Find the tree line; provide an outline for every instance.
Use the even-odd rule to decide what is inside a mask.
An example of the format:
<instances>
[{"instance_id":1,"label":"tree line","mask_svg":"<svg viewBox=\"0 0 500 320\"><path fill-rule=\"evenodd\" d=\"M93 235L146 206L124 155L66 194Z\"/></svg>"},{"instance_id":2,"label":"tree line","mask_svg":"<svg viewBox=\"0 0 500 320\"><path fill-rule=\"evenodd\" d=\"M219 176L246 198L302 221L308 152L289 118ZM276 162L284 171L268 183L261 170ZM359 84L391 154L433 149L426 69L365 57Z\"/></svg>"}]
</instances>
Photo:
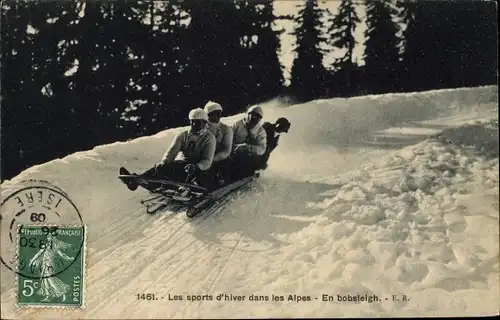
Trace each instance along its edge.
<instances>
[{"instance_id":1,"label":"tree line","mask_svg":"<svg viewBox=\"0 0 500 320\"><path fill-rule=\"evenodd\" d=\"M424 1L420 0L394 1L369 0L365 1L341 0L337 12L321 9L317 0L309 0L300 12L299 17L297 56L292 67L291 92L302 100L307 100L319 97L344 97L365 94L417 91L434 89L497 84L497 12L496 3L492 1ZM356 29L363 21L366 25L363 60L365 64L359 65L354 58L356 46L360 44L356 36ZM323 60L325 53L320 44L328 44L343 54L330 65L324 65ZM359 17L360 5L364 8L365 16ZM326 35L319 32L324 27L328 28ZM327 21L326 27L321 21Z\"/></svg>"},{"instance_id":2,"label":"tree line","mask_svg":"<svg viewBox=\"0 0 500 320\"><path fill-rule=\"evenodd\" d=\"M187 124L187 113L191 108L201 106L208 100L218 101L225 107L224 116L242 112L248 105L280 96L289 96L299 101L317 98L488 84L496 83L496 7L493 2L388 2L376 1L358 2L342 0L338 12L330 12L320 9L317 0L295 1L301 8L296 17L274 15L272 0L148 1L3 1L1 9L1 74L2 180L9 178L30 166L98 145L155 133L162 130ZM281 30L275 30L273 23L280 19L295 20L296 56L291 72L291 84L286 87L279 56ZM352 58L356 44L355 29L363 20L368 26L366 34L365 65L359 66ZM324 66L322 42L346 53L330 66ZM366 7L366 17L358 17L355 6ZM325 16L329 24L326 34L321 29Z\"/></svg>"}]
</instances>

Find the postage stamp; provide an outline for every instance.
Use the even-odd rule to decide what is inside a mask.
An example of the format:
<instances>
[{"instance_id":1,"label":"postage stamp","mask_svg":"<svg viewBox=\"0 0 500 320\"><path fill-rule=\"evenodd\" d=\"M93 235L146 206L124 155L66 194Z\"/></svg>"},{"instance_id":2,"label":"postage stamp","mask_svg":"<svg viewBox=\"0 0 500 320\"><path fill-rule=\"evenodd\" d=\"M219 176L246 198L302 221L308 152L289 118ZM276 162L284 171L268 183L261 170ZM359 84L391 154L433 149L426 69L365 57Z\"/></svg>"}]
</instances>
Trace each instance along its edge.
<instances>
[{"instance_id":1,"label":"postage stamp","mask_svg":"<svg viewBox=\"0 0 500 320\"><path fill-rule=\"evenodd\" d=\"M57 307L84 308L85 294L85 258L86 230L84 225L72 226L44 225L20 225L18 229L17 242L17 304L21 307Z\"/></svg>"},{"instance_id":2,"label":"postage stamp","mask_svg":"<svg viewBox=\"0 0 500 320\"><path fill-rule=\"evenodd\" d=\"M15 274L15 281L11 284L16 294L16 307L52 307L83 308L85 300L85 264L86 228L81 215L73 200L60 188L46 181L40 180L28 180L15 184L9 190L2 189L2 200L0 205L1 243L1 263Z\"/></svg>"},{"instance_id":3,"label":"postage stamp","mask_svg":"<svg viewBox=\"0 0 500 320\"><path fill-rule=\"evenodd\" d=\"M17 262L17 246L16 239L18 235L18 225L63 225L67 226L72 225L84 225L81 214L72 199L61 189L46 181L40 180L29 180L18 183L9 190L2 190L2 200L0 206L1 242L2 244L0 257L3 264L13 272L19 273L16 267ZM25 271L20 271L22 275L30 277Z\"/></svg>"}]
</instances>

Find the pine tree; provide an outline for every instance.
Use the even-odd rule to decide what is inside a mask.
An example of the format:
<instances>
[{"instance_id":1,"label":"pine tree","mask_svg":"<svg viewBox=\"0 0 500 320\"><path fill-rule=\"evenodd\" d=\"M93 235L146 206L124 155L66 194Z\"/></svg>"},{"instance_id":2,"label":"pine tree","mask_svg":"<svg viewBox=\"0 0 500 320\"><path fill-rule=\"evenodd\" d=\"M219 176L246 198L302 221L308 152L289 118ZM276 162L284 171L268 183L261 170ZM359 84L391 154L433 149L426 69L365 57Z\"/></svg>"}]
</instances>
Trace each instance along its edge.
<instances>
[{"instance_id":1,"label":"pine tree","mask_svg":"<svg viewBox=\"0 0 500 320\"><path fill-rule=\"evenodd\" d=\"M36 12L31 23L36 32L36 38L37 48L33 51L34 65L37 71L33 83L37 88L36 92L40 93L39 102L44 107L42 116L44 120L38 132L46 141L42 151L38 154L46 160L56 157L61 157L86 146L87 136L88 131L81 131L79 124L83 115L91 114L92 109L86 108L82 110L78 107L85 99L77 96L73 90L74 86L69 75L71 71L79 67L77 57L72 50L67 50L71 43L76 44L71 25L78 22L78 13L82 6L77 2L64 2L57 6L49 2L41 1L36 4Z\"/></svg>"},{"instance_id":2,"label":"pine tree","mask_svg":"<svg viewBox=\"0 0 500 320\"><path fill-rule=\"evenodd\" d=\"M443 73L441 81L445 87L466 87L478 85L495 73L491 72L497 65L494 55L497 49L497 37L495 29L496 24L495 20L498 20L494 3L485 1L463 1L458 3L444 2L440 7L441 12L445 14L446 18L441 28L443 39L442 51ZM444 29L454 30L454 34L445 38ZM495 77L491 77L488 83L495 83ZM486 58L490 54L490 59Z\"/></svg>"},{"instance_id":3,"label":"pine tree","mask_svg":"<svg viewBox=\"0 0 500 320\"><path fill-rule=\"evenodd\" d=\"M73 104L75 111L78 116L77 129L80 135L86 135L85 143L87 148L99 144L106 143L120 139L123 133L120 129L122 122L121 116L126 109L131 96L130 83L137 77L135 65L136 61L131 58L131 47L137 47L139 39L143 38L144 32L140 29L140 25L134 17L133 11L134 7L128 3L114 2L86 2L80 13L79 21L70 26L75 37L76 44L70 44L66 50L78 60L78 70L67 79L72 83L73 96L78 98Z\"/></svg>"},{"instance_id":4,"label":"pine tree","mask_svg":"<svg viewBox=\"0 0 500 320\"><path fill-rule=\"evenodd\" d=\"M407 90L416 91L441 88L446 86L443 82L443 78L450 71L446 69L448 64L447 59L452 59L452 57L445 53L447 51L446 47L450 37L448 24L449 12L443 11L442 2L427 2L423 3L416 1L409 1L398 4L403 7L406 19L407 28L404 33L405 39L405 45L403 59L407 71L405 76L407 85Z\"/></svg>"},{"instance_id":5,"label":"pine tree","mask_svg":"<svg viewBox=\"0 0 500 320\"><path fill-rule=\"evenodd\" d=\"M325 39L321 36L321 19L323 12L319 9L317 0L306 0L305 6L299 11L296 22L298 26L294 33L297 40L297 44L295 49L296 55L291 72L291 89L293 94L300 100L310 100L323 94L322 90L325 73L325 69L323 63L323 51L320 47L321 42Z\"/></svg>"},{"instance_id":6,"label":"pine tree","mask_svg":"<svg viewBox=\"0 0 500 320\"><path fill-rule=\"evenodd\" d=\"M140 30L141 34L132 44L129 40L129 55L133 61L132 68L134 69L131 81L128 88L129 98L127 102L130 106L122 117L126 120L126 129L132 132L133 136L155 133L166 128L177 126L185 123L185 114L179 105L182 101L182 72L186 64L186 55L181 52L181 44L186 30L183 24L187 16L185 12L181 10L180 1L158 2L151 2L141 1L134 4L135 15L131 18L140 23L134 27L136 34Z\"/></svg>"},{"instance_id":7,"label":"pine tree","mask_svg":"<svg viewBox=\"0 0 500 320\"><path fill-rule=\"evenodd\" d=\"M273 13L273 0L268 0L257 3L239 1L240 18L243 23L242 28L245 32L242 41L243 52L240 59L241 71L241 75L247 85L248 90L244 93L249 103L254 103L274 97L281 93L284 80L282 67L279 58L280 40L279 36L282 31L276 31L272 29L272 24L276 18Z\"/></svg>"},{"instance_id":8,"label":"pine tree","mask_svg":"<svg viewBox=\"0 0 500 320\"><path fill-rule=\"evenodd\" d=\"M393 92L399 84L399 79L396 77L400 58L400 42L397 36L397 27L392 18L396 13L389 2L375 1L369 1L366 6L367 18L366 45L364 60L366 65L365 70L367 74L368 87L371 88L370 92Z\"/></svg>"},{"instance_id":9,"label":"pine tree","mask_svg":"<svg viewBox=\"0 0 500 320\"><path fill-rule=\"evenodd\" d=\"M29 24L31 7L28 2L2 2L0 6L1 16L0 52L1 61L0 65L1 126L2 179L8 179L30 165L31 157L35 156L42 144L36 132L36 113L38 109L32 102L37 100L29 98L36 91L32 85L32 69L33 61L31 53L34 48L33 37L26 32Z\"/></svg>"},{"instance_id":10,"label":"pine tree","mask_svg":"<svg viewBox=\"0 0 500 320\"><path fill-rule=\"evenodd\" d=\"M181 50L188 59L187 63L183 72L182 82L186 108L185 115L194 106L202 106L209 100L217 101L223 105L225 112L230 114L239 110L241 92L245 90L246 80L234 70L239 70L241 59L243 55L241 40L245 33L242 29L242 24L238 16L237 1L231 0L227 1L214 1L207 5L192 1L183 2L182 7L189 15L190 21L186 35L190 40L184 42Z\"/></svg>"},{"instance_id":11,"label":"pine tree","mask_svg":"<svg viewBox=\"0 0 500 320\"><path fill-rule=\"evenodd\" d=\"M232 48L232 64L234 68L232 90L227 93L225 112L234 113L243 111L246 106L257 101L260 88L259 82L261 70L258 64L259 57L255 48L260 45L259 28L260 22L256 3L248 0L236 0L228 10L233 17L233 21L230 26L233 30L231 38L234 45Z\"/></svg>"},{"instance_id":12,"label":"pine tree","mask_svg":"<svg viewBox=\"0 0 500 320\"><path fill-rule=\"evenodd\" d=\"M406 70L407 90L423 90L455 87L460 86L472 86L487 83L495 83L497 64L496 58L497 42L495 19L497 19L494 5L488 2L465 1L461 2L428 2L407 1L398 3L402 9L408 26L404 33L405 42L403 60ZM449 30L453 30L453 34L449 34ZM486 19L490 15L491 19Z\"/></svg>"},{"instance_id":13,"label":"pine tree","mask_svg":"<svg viewBox=\"0 0 500 320\"><path fill-rule=\"evenodd\" d=\"M498 82L498 11L496 2L490 1L484 1L482 2L476 1L472 3L474 12L473 15L469 14L467 20L472 27L467 31L471 34L468 37L470 43L470 47L473 52L477 54L473 61L465 78L472 80L471 85L496 85Z\"/></svg>"},{"instance_id":14,"label":"pine tree","mask_svg":"<svg viewBox=\"0 0 500 320\"><path fill-rule=\"evenodd\" d=\"M263 4L259 15L261 23L261 31L259 34L259 40L257 48L259 51L261 60L257 63L264 72L263 78L260 84L262 89L258 94L264 98L271 98L281 93L284 84L283 67L281 64L279 57L280 43L280 35L285 31L274 31L272 25L277 17L273 13L273 0L269 0Z\"/></svg>"},{"instance_id":15,"label":"pine tree","mask_svg":"<svg viewBox=\"0 0 500 320\"><path fill-rule=\"evenodd\" d=\"M400 89L403 91L410 91L414 88L412 82L414 78L410 76L411 72L415 69L412 58L415 54L412 50L416 49L408 43L412 44L411 38L414 33L415 35L415 22L414 24L415 12L413 9L413 2L402 0L398 0L395 4L396 12L396 21L397 19L400 35L398 46L400 49L401 62L397 71L400 82Z\"/></svg>"},{"instance_id":16,"label":"pine tree","mask_svg":"<svg viewBox=\"0 0 500 320\"><path fill-rule=\"evenodd\" d=\"M345 55L335 61L332 67L336 76L333 82L336 83L343 83L343 85L339 85L338 90L343 92L345 94L352 94L356 85L353 81L352 75L355 70L355 64L353 60L353 54L355 46L357 42L355 38L355 30L360 20L355 10L354 2L351 0L342 0L337 14L332 16L329 20L330 26L328 30L329 40L330 45L345 51Z\"/></svg>"},{"instance_id":17,"label":"pine tree","mask_svg":"<svg viewBox=\"0 0 500 320\"><path fill-rule=\"evenodd\" d=\"M404 51L402 55L405 72L404 76L406 87L406 91L420 91L438 87L435 78L436 73L432 68L438 68L440 47L438 34L439 22L432 18L435 13L435 3L431 2L421 3L417 1L401 1L397 3L402 9L401 16L406 27L403 33L404 39Z\"/></svg>"},{"instance_id":18,"label":"pine tree","mask_svg":"<svg viewBox=\"0 0 500 320\"><path fill-rule=\"evenodd\" d=\"M2 34L2 47L8 62L2 64L2 95L4 99L4 111L2 115L8 118L11 110L16 110L15 117L3 122L3 130L10 131L9 126L12 125L11 137L17 137L14 141L7 144L15 146L14 153L9 159L14 159L14 171L64 155L74 148L78 139L71 135L75 123L72 95L68 93L68 83L65 72L69 69L61 43L70 37L68 28L69 22L75 19L77 3L67 2L56 5L43 1L26 2L10 3L2 8L2 14L6 14L2 30L17 30L15 34ZM5 21L14 23L5 29ZM17 152L21 153L17 159Z\"/></svg>"}]
</instances>

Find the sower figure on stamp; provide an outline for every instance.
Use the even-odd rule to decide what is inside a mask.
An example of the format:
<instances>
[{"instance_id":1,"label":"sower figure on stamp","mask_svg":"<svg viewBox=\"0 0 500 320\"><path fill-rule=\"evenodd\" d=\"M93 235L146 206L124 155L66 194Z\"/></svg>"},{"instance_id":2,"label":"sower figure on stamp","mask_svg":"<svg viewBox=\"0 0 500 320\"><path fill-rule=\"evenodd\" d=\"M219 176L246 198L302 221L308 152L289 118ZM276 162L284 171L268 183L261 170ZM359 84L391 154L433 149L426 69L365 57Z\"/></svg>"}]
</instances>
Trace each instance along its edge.
<instances>
[{"instance_id":1,"label":"sower figure on stamp","mask_svg":"<svg viewBox=\"0 0 500 320\"><path fill-rule=\"evenodd\" d=\"M226 172L229 164L228 158L231 154L233 141L233 131L231 127L221 122L220 121L222 114L222 106L218 103L210 101L206 104L204 109L207 114L209 120L208 122L207 129L215 136L217 144L212 166L209 170L214 175L214 187L223 186L225 178L222 172Z\"/></svg>"},{"instance_id":2,"label":"sower figure on stamp","mask_svg":"<svg viewBox=\"0 0 500 320\"><path fill-rule=\"evenodd\" d=\"M267 163L271 154L277 146L281 133L287 133L291 126L291 123L285 117L279 117L274 124L266 122L261 126L265 129L267 138L266 146L266 150L262 158L262 162L258 168L263 170L267 168Z\"/></svg>"},{"instance_id":3,"label":"sower figure on stamp","mask_svg":"<svg viewBox=\"0 0 500 320\"><path fill-rule=\"evenodd\" d=\"M233 133L233 149L231 157L231 179L235 180L252 175L258 168L262 161L262 157L266 150L266 132L261 124L261 120L263 117L263 109L259 106L252 106L247 113L247 117L236 122L232 125Z\"/></svg>"},{"instance_id":4,"label":"sower figure on stamp","mask_svg":"<svg viewBox=\"0 0 500 320\"><path fill-rule=\"evenodd\" d=\"M66 284L57 276L52 276L56 263L60 260L73 261L74 257L67 256L63 251L71 247L71 244L66 243L49 234L47 236L47 243L44 248L40 249L29 261L29 267L33 270L40 270L40 287L37 292L38 295L44 297L43 302L56 298L60 298L64 302L71 289L70 285Z\"/></svg>"},{"instance_id":5,"label":"sower figure on stamp","mask_svg":"<svg viewBox=\"0 0 500 320\"><path fill-rule=\"evenodd\" d=\"M193 110L189 113L190 129L183 131L176 136L162 158L161 161L139 176L153 178L166 179L178 182L185 182L202 186L210 185L211 181L211 177L208 171L212 164L216 147L216 140L213 134L208 131L206 127L208 120L207 113L202 109L198 108ZM138 186L137 182L130 180L126 180L125 182L130 190L135 190ZM123 166L120 170L120 175L126 175L130 174Z\"/></svg>"}]
</instances>

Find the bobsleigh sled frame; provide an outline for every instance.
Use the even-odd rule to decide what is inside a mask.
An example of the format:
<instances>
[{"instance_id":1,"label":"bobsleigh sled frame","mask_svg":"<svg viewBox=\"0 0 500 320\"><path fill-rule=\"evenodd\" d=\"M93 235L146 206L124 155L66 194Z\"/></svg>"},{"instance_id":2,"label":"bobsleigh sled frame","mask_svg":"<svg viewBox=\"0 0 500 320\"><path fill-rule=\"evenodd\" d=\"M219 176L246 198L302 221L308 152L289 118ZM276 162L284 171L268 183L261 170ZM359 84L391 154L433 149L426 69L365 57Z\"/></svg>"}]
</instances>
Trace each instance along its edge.
<instances>
[{"instance_id":1,"label":"bobsleigh sled frame","mask_svg":"<svg viewBox=\"0 0 500 320\"><path fill-rule=\"evenodd\" d=\"M139 185L154 195L151 198L140 201L146 208L147 213L152 214L156 212L160 209L170 204L176 204L187 208L186 217L193 218L205 209L213 205L225 196L239 189L259 177L259 173L257 172L249 176L232 182L228 184L212 190L196 185L167 180L142 177L133 174L125 175L118 175L121 180L135 180ZM180 189L183 191L188 190L188 196L182 195ZM150 209L156 205L156 209Z\"/></svg>"}]
</instances>

